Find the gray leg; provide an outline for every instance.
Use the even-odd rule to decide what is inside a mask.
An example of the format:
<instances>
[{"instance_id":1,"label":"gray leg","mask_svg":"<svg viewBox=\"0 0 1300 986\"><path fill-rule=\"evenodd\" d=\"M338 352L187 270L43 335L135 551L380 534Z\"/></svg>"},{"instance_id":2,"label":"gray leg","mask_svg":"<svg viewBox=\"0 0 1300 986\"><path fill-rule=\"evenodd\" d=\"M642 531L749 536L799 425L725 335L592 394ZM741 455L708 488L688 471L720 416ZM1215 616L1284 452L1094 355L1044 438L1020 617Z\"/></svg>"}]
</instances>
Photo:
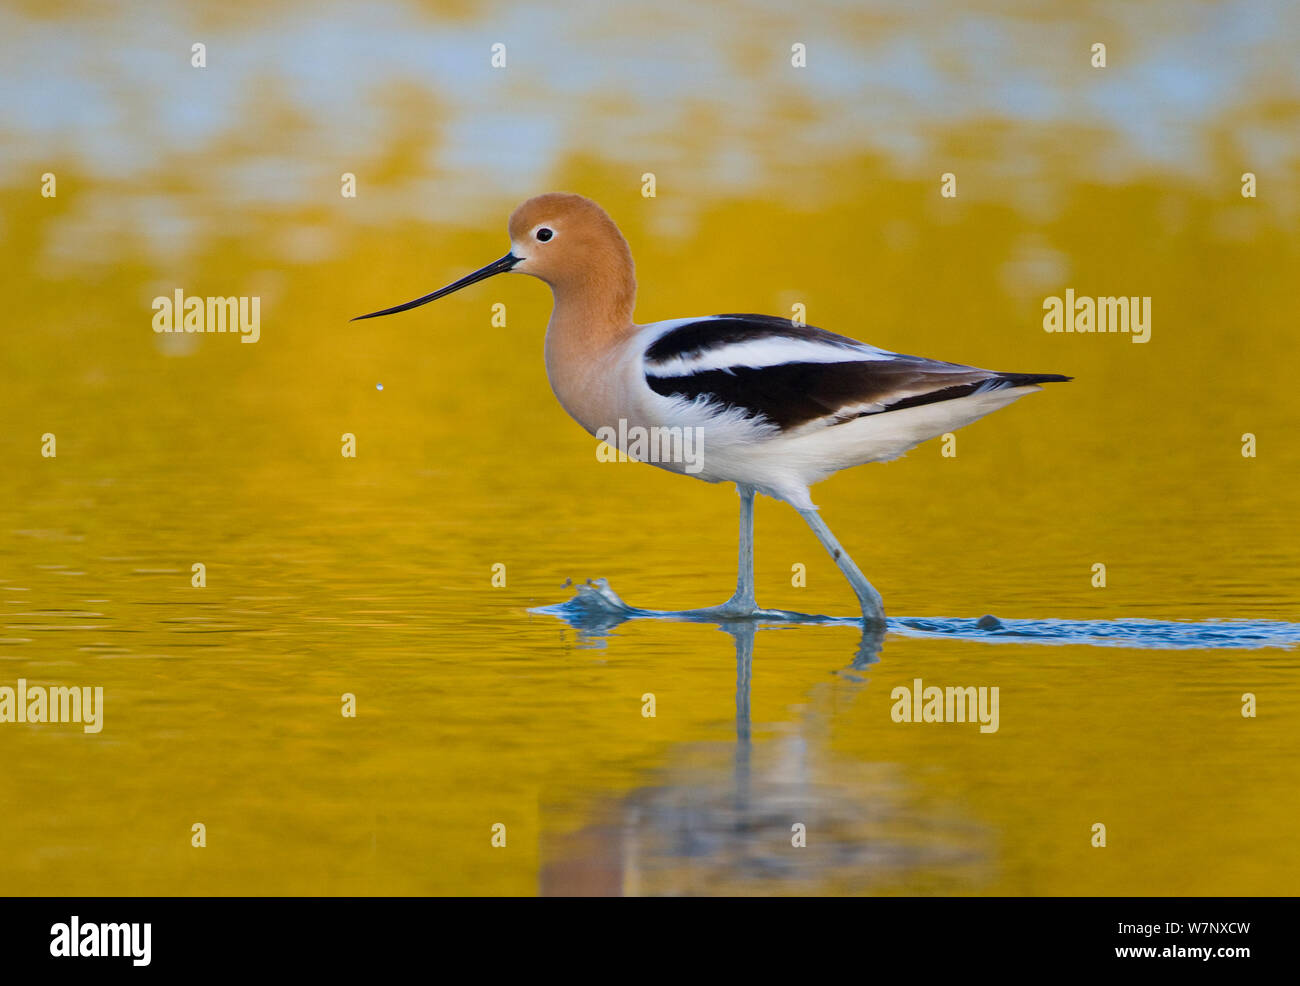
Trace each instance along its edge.
<instances>
[{"instance_id":1,"label":"gray leg","mask_svg":"<svg viewBox=\"0 0 1300 986\"><path fill-rule=\"evenodd\" d=\"M857 595L863 615L864 625L868 623L884 624L885 616L882 597L868 581L838 542L816 510L799 510L800 514L835 561Z\"/></svg>"},{"instance_id":2,"label":"gray leg","mask_svg":"<svg viewBox=\"0 0 1300 986\"><path fill-rule=\"evenodd\" d=\"M722 605L721 609L740 615L751 615L757 610L753 567L754 549L754 508L755 490L751 487L737 485L740 497L739 542L737 588L732 598Z\"/></svg>"},{"instance_id":3,"label":"gray leg","mask_svg":"<svg viewBox=\"0 0 1300 986\"><path fill-rule=\"evenodd\" d=\"M617 596L603 579L578 587L578 596L568 604L581 603L592 626L604 629L630 618L666 618L718 623L734 634L741 621L835 624L851 622L849 618L835 618L788 611L759 609L756 601L754 570L754 514L755 488L737 484L740 499L737 589L730 599L718 606L678 611L647 610L631 607ZM869 663L879 652L886 630L885 616L881 597L845 552L815 510L798 511L831 555L858 595L863 618L863 634L859 657L862 664Z\"/></svg>"}]
</instances>

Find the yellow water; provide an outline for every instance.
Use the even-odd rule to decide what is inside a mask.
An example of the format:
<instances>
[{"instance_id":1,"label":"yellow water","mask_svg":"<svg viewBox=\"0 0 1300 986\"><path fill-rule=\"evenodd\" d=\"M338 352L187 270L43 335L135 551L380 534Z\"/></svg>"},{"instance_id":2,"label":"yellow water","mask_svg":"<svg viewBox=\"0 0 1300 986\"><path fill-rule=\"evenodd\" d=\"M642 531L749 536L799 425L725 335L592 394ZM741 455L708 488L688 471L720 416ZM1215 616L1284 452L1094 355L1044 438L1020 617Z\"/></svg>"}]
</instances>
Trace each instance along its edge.
<instances>
[{"instance_id":1,"label":"yellow water","mask_svg":"<svg viewBox=\"0 0 1300 986\"><path fill-rule=\"evenodd\" d=\"M174 148L157 164L99 165L73 132L8 152L0 265L9 317L0 352L0 682L103 686L104 728L0 723L0 894L409 894L658 893L1283 894L1296 890L1298 658L1290 648L1174 650L889 637L876 664L851 669L858 635L848 627L762 628L752 642L752 682L737 696L737 642L714 626L634 620L595 640L529 608L566 600L565 580L602 576L636 606L679 608L721 602L734 583L735 493L643 466L597 462L594 443L553 401L540 360L550 292L526 277L500 278L404 316L350 325L348 317L417 296L503 254L507 211L526 194L566 187L600 200L624 229L639 263L639 320L807 305L809 322L901 351L998 368L1075 376L958 433L955 458L931 441L897 462L844 472L813 491L826 519L899 617L1297 619L1296 478L1294 274L1300 260L1294 144L1251 200L1241 198L1239 148L1207 122L1208 175L1140 162L1114 182L1071 160L1071 126L962 118L941 135L942 160L905 165L882 150L790 155L809 95L780 104L785 147L741 142L762 166L758 187L706 188L692 177L726 150L726 100L704 94L686 124L658 132L674 155L640 164L575 146L515 189L450 178L435 197L410 184L447 141L423 114L440 100L414 83L374 98L388 109L380 148L320 164L321 187L289 198L240 196L231 173L246 159L320 155L319 131L268 96L192 160ZM851 614L854 596L792 510L759 501L756 574L762 604ZM1065 291L1153 296L1152 341L1043 333L1041 300ZM150 301L179 287L194 295L260 295L261 340L154 334ZM1000 688L1000 729L892 722L890 689L914 681ZM994 176L1027 140L1045 204L1024 206L1024 183ZM581 102L569 122L624 118L613 96ZM1247 92L1236 108L1261 120L1296 112ZM203 235L157 238L171 215L185 216ZM360 198L338 197L339 171L360 172ZM938 197L940 171L959 173L958 199ZM757 28L748 22L737 64L751 65ZM145 115L120 122L143 140L156 124ZM39 196L41 172L58 172L58 198ZM660 171L657 198L640 195L645 170ZM792 824L808 826L807 849L790 847ZM405 218L373 203L415 200ZM1258 717L1241 716L1244 692L1257 695ZM495 302L507 305L507 328L490 325ZM342 434L356 435L356 459L340 455ZM1257 457L1240 454L1245 432L1257 435ZM206 565L206 588L191 586L193 563ZM281 4L282 25L311 15ZM221 27L247 40L266 27Z\"/></svg>"}]
</instances>

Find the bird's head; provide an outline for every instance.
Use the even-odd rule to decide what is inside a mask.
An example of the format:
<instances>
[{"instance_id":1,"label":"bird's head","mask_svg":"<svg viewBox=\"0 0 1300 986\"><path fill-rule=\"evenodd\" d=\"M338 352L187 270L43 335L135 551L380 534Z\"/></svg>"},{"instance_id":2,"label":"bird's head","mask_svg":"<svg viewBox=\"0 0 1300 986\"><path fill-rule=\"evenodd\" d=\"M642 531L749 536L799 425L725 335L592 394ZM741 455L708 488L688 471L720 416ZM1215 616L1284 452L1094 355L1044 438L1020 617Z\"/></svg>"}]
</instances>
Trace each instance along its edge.
<instances>
[{"instance_id":1,"label":"bird's head","mask_svg":"<svg viewBox=\"0 0 1300 986\"><path fill-rule=\"evenodd\" d=\"M405 311L428 303L500 273L517 272L535 276L550 285L558 298L563 294L591 293L605 303L630 315L635 286L630 248L616 225L597 203L580 195L568 193L548 193L526 200L511 215L508 224L511 249L505 256L432 293L401 305L357 317L364 319Z\"/></svg>"}]
</instances>

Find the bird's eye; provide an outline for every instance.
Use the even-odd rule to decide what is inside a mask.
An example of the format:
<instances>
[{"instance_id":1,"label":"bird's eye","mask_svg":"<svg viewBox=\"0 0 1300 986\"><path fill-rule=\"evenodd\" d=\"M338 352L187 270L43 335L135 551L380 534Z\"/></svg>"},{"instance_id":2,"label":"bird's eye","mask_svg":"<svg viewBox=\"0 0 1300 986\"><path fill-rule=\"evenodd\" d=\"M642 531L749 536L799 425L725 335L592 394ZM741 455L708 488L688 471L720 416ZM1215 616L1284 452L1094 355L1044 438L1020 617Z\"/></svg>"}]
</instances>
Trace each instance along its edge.
<instances>
[{"instance_id":1,"label":"bird's eye","mask_svg":"<svg viewBox=\"0 0 1300 986\"><path fill-rule=\"evenodd\" d=\"M553 237L554 233L552 229L544 227L538 229L535 235L537 240L543 242L547 242Z\"/></svg>"}]
</instances>

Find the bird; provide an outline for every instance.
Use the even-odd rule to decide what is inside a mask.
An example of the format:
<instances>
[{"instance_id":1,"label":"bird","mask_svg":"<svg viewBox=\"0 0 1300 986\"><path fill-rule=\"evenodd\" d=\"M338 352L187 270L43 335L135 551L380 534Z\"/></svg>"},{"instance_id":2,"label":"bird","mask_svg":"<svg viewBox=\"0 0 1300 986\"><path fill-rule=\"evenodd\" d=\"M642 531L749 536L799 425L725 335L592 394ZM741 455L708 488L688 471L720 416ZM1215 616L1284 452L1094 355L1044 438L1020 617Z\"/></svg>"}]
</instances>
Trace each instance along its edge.
<instances>
[{"instance_id":1,"label":"bird","mask_svg":"<svg viewBox=\"0 0 1300 986\"><path fill-rule=\"evenodd\" d=\"M520 272L543 280L553 292L553 309L545 334L544 359L550 386L563 409L591 435L616 443L631 458L712 483L733 482L741 499L736 593L720 606L688 611L691 616L731 621L762 618L766 612L757 605L753 569L754 497L760 493L790 505L808 525L854 589L865 626L885 626L884 601L828 527L811 498L810 487L843 468L892 460L924 441L951 432L1052 383L1073 379L1062 374L1002 372L893 352L788 318L756 314L724 314L635 323L636 283L632 250L616 224L597 202L575 193L553 192L531 197L512 211L507 224L510 248L505 256L433 292L400 305L358 316L353 321L407 312L499 274ZM630 436L699 435L699 455L690 463L684 455L643 458Z\"/></svg>"}]
</instances>

